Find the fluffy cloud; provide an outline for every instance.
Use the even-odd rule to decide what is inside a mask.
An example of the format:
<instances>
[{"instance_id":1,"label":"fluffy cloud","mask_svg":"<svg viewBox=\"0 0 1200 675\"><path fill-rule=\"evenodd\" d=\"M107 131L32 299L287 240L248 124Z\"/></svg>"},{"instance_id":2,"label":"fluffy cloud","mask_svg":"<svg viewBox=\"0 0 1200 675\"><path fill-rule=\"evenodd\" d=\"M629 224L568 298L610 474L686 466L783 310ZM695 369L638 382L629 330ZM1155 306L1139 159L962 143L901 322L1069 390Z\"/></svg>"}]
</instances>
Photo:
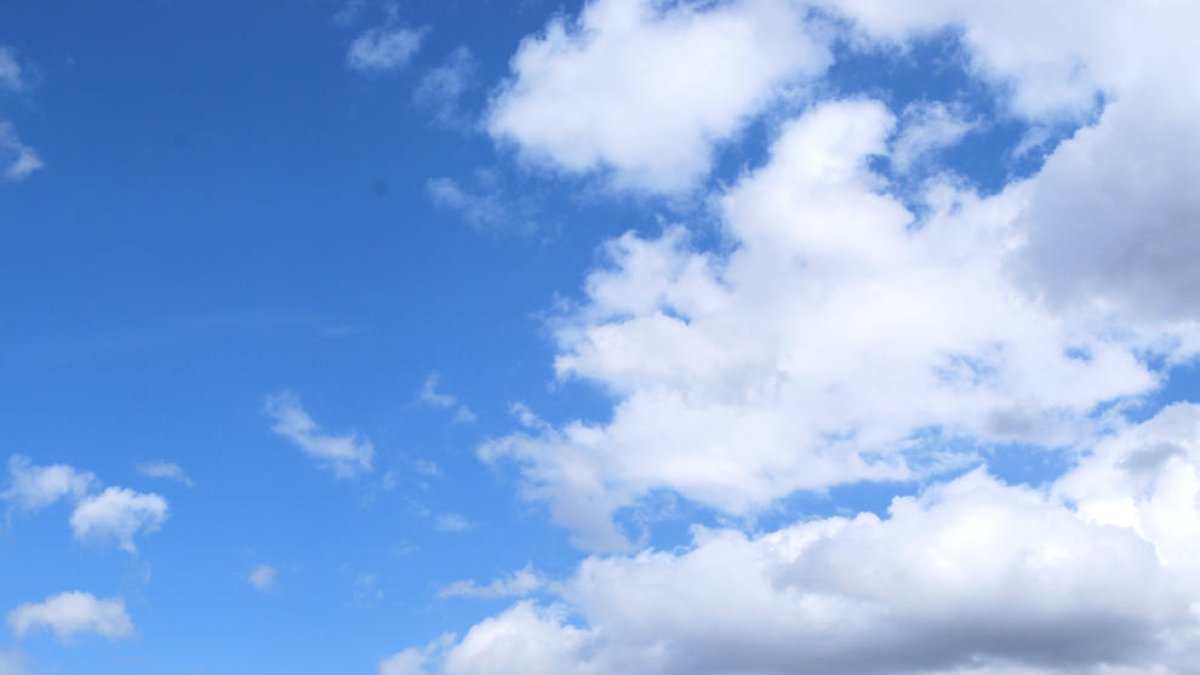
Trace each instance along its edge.
<instances>
[{"instance_id":1,"label":"fluffy cloud","mask_svg":"<svg viewBox=\"0 0 1200 675\"><path fill-rule=\"evenodd\" d=\"M290 393L284 392L268 397L265 408L266 414L275 420L273 431L294 444L323 467L333 471L337 478L351 478L357 475L370 472L373 464L374 448L370 441L353 432L341 435L325 434L305 411L297 397Z\"/></svg>"},{"instance_id":2,"label":"fluffy cloud","mask_svg":"<svg viewBox=\"0 0 1200 675\"><path fill-rule=\"evenodd\" d=\"M738 531L697 529L686 550L588 559L557 590L559 601L547 605L525 601L479 623L457 640L406 653L420 672L472 675L509 673L602 674L634 671L647 674L822 673L1182 672L1194 661L1199 625L1200 457L1200 405L1179 405L1109 438L1060 481L1042 490L1006 485L978 469L912 497L896 498L883 519L872 514L803 521L773 532L751 536Z\"/></svg>"},{"instance_id":3,"label":"fluffy cloud","mask_svg":"<svg viewBox=\"0 0 1200 675\"><path fill-rule=\"evenodd\" d=\"M135 553L134 536L139 533L150 533L158 530L168 517L168 502L158 494L136 492L127 488L109 487L100 494L88 497L79 502L71 516L70 523L76 540L103 543L111 542L130 553Z\"/></svg>"},{"instance_id":4,"label":"fluffy cloud","mask_svg":"<svg viewBox=\"0 0 1200 675\"><path fill-rule=\"evenodd\" d=\"M85 496L97 482L94 474L79 471L69 466L60 464L45 466L35 466L28 457L17 455L10 457L8 466L10 478L10 486L1 493L0 497L20 510L35 511L49 506L64 498L70 498L77 501Z\"/></svg>"},{"instance_id":5,"label":"fluffy cloud","mask_svg":"<svg viewBox=\"0 0 1200 675\"><path fill-rule=\"evenodd\" d=\"M1016 224L1029 196L1023 184L986 199L944 184L929 189L929 215L920 223L896 199L881 192L883 181L868 168L868 157L885 154L895 119L878 103L859 100L822 104L782 130L766 166L744 178L722 198L725 230L734 250L723 256L691 250L685 230L671 227L657 240L627 235L609 244L610 267L594 272L586 282L587 301L554 323L559 346L556 368L562 378L581 378L605 388L616 400L611 422L541 426L491 442L479 451L485 460L513 459L524 467L528 495L549 500L556 519L575 530L578 542L590 548L618 549L625 543L610 515L661 488L730 514L746 516L793 492L862 480L912 479L955 459L937 454L938 437L1069 445L1087 436L1096 405L1148 392L1158 380L1112 332L1051 312L1021 290L1007 271L1023 240Z\"/></svg>"},{"instance_id":6,"label":"fluffy cloud","mask_svg":"<svg viewBox=\"0 0 1200 675\"><path fill-rule=\"evenodd\" d=\"M47 598L44 602L24 604L12 610L8 615L8 624L14 635L19 639L41 630L50 630L61 642L68 642L80 634L93 633L109 640L127 639L134 635L134 627L126 611L124 601L118 598L108 599L99 599L88 593L75 591L64 593Z\"/></svg>"},{"instance_id":7,"label":"fluffy cloud","mask_svg":"<svg viewBox=\"0 0 1200 675\"><path fill-rule=\"evenodd\" d=\"M365 32L353 40L347 52L346 59L347 66L354 70L365 72L389 72L406 67L421 46L425 30L396 27L378 27Z\"/></svg>"},{"instance_id":8,"label":"fluffy cloud","mask_svg":"<svg viewBox=\"0 0 1200 675\"><path fill-rule=\"evenodd\" d=\"M542 35L525 38L511 62L512 75L495 96L486 124L493 138L515 145L526 158L570 172L610 171L616 185L651 191L677 191L689 187L708 170L714 145L735 135L750 119L778 98L788 84L822 73L831 58L798 2L770 0L739 0L724 3L666 2L659 0L596 0L587 4L575 21L553 20Z\"/></svg>"}]
</instances>

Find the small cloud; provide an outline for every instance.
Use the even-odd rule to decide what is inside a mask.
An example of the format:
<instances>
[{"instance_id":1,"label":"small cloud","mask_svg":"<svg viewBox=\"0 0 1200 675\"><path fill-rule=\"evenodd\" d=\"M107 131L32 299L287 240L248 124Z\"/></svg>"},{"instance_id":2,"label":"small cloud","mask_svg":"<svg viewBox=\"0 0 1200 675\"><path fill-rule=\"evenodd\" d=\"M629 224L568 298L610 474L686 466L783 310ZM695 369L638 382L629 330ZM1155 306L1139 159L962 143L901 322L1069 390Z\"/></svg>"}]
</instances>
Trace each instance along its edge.
<instances>
[{"instance_id":1,"label":"small cloud","mask_svg":"<svg viewBox=\"0 0 1200 675\"><path fill-rule=\"evenodd\" d=\"M257 567L248 575L247 580L253 587L262 592L269 592L275 589L277 585L277 569L270 565L264 564Z\"/></svg>"},{"instance_id":2,"label":"small cloud","mask_svg":"<svg viewBox=\"0 0 1200 675\"><path fill-rule=\"evenodd\" d=\"M67 643L80 634L93 633L111 641L126 639L135 635L134 627L126 611L124 601L118 598L101 600L88 593L73 591L50 597L41 603L29 603L21 605L9 613L7 619L10 629L18 640L29 634L44 630L52 631L60 642Z\"/></svg>"},{"instance_id":3,"label":"small cloud","mask_svg":"<svg viewBox=\"0 0 1200 675\"><path fill-rule=\"evenodd\" d=\"M438 596L444 598L462 598L493 599L525 596L538 590L545 585L544 581L531 565L527 566L505 578L497 579L486 585L480 585L473 580L461 580L450 584L438 591Z\"/></svg>"},{"instance_id":4,"label":"small cloud","mask_svg":"<svg viewBox=\"0 0 1200 675\"><path fill-rule=\"evenodd\" d=\"M428 460L419 460L415 463L414 467L417 473L427 477L439 477L443 474L437 464Z\"/></svg>"},{"instance_id":5,"label":"small cloud","mask_svg":"<svg viewBox=\"0 0 1200 675\"><path fill-rule=\"evenodd\" d=\"M16 182L25 179L34 172L44 167L44 163L34 149L23 143L16 133L12 123L0 119L0 179Z\"/></svg>"},{"instance_id":6,"label":"small cloud","mask_svg":"<svg viewBox=\"0 0 1200 675\"><path fill-rule=\"evenodd\" d=\"M419 400L424 403L432 407L441 408L452 408L457 402L457 398L451 394L441 393L435 389L440 381L440 376L436 373L431 373L426 379L419 394Z\"/></svg>"},{"instance_id":7,"label":"small cloud","mask_svg":"<svg viewBox=\"0 0 1200 675\"><path fill-rule=\"evenodd\" d=\"M35 466L27 456L15 455L10 458L8 465L10 480L9 487L0 493L0 498L22 511L36 511L52 505L64 497L69 497L77 501L83 499L97 482L96 477L88 472L83 472L66 465L60 464L45 466Z\"/></svg>"},{"instance_id":8,"label":"small cloud","mask_svg":"<svg viewBox=\"0 0 1200 675\"><path fill-rule=\"evenodd\" d=\"M473 423L478 420L476 414L467 406L458 404L458 398L451 394L437 391L437 386L440 381L440 375L432 372L426 379L418 395L418 400L422 403L433 408L446 409L457 408L452 421L457 424Z\"/></svg>"},{"instance_id":9,"label":"small cloud","mask_svg":"<svg viewBox=\"0 0 1200 675\"><path fill-rule=\"evenodd\" d=\"M463 111L461 99L474 85L477 79L478 61L466 47L460 47L451 53L444 63L428 71L418 84L413 95L414 104L432 114L434 122L445 128L469 129L475 125L471 117Z\"/></svg>"},{"instance_id":10,"label":"small cloud","mask_svg":"<svg viewBox=\"0 0 1200 675\"><path fill-rule=\"evenodd\" d=\"M316 460L319 465L332 471L338 479L349 478L372 471L374 448L370 441L354 432L338 435L324 433L305 411L297 397L289 392L281 392L267 398L265 413L276 421L272 430L298 447L306 454Z\"/></svg>"},{"instance_id":11,"label":"small cloud","mask_svg":"<svg viewBox=\"0 0 1200 675\"><path fill-rule=\"evenodd\" d=\"M70 519L74 537L78 541L112 542L131 554L137 553L133 540L137 532L150 533L158 530L168 517L168 502L161 495L136 492L127 488L111 487L99 494L85 498L76 507Z\"/></svg>"},{"instance_id":12,"label":"small cloud","mask_svg":"<svg viewBox=\"0 0 1200 675\"><path fill-rule=\"evenodd\" d=\"M353 589L352 604L357 607L367 607L373 605L382 600L384 594L381 588L379 587L380 583L378 577L372 574L358 574L353 581Z\"/></svg>"},{"instance_id":13,"label":"small cloud","mask_svg":"<svg viewBox=\"0 0 1200 675\"><path fill-rule=\"evenodd\" d=\"M15 50L9 47L0 47L0 89L7 89L11 91L19 91L24 89L23 69L17 59Z\"/></svg>"},{"instance_id":14,"label":"small cloud","mask_svg":"<svg viewBox=\"0 0 1200 675\"><path fill-rule=\"evenodd\" d=\"M454 533L460 533L470 529L472 525L466 518L456 513L444 513L436 517L434 521L434 528L441 532Z\"/></svg>"},{"instance_id":15,"label":"small cloud","mask_svg":"<svg viewBox=\"0 0 1200 675\"><path fill-rule=\"evenodd\" d=\"M940 102L910 104L901 115L901 129L892 143L891 161L898 173L907 173L931 155L941 150L954 146L970 133L980 128L980 121L968 119L964 111L956 106L949 106Z\"/></svg>"},{"instance_id":16,"label":"small cloud","mask_svg":"<svg viewBox=\"0 0 1200 675\"><path fill-rule=\"evenodd\" d=\"M406 66L418 50L423 40L426 30L397 27L378 27L364 32L351 43L346 56L347 67L357 71L381 73L399 70Z\"/></svg>"},{"instance_id":17,"label":"small cloud","mask_svg":"<svg viewBox=\"0 0 1200 675\"><path fill-rule=\"evenodd\" d=\"M469 188L449 177L435 177L426 182L427 193L435 208L456 212L468 226L480 233L530 235L536 230L541 208L530 196L512 197L502 184L501 179L494 171L484 170L476 173L478 188Z\"/></svg>"},{"instance_id":18,"label":"small cloud","mask_svg":"<svg viewBox=\"0 0 1200 675\"><path fill-rule=\"evenodd\" d=\"M182 468L177 464L165 462L150 462L138 466L137 470L139 474L151 478L171 480L181 483L189 487L193 487L194 483Z\"/></svg>"}]
</instances>

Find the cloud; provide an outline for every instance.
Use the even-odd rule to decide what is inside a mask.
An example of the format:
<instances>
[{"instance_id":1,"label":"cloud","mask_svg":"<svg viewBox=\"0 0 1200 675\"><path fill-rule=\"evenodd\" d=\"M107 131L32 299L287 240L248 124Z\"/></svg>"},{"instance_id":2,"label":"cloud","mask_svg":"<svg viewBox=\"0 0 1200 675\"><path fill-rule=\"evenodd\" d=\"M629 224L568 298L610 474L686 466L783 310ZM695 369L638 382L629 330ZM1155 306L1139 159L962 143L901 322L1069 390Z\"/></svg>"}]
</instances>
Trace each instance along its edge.
<instances>
[{"instance_id":1,"label":"cloud","mask_svg":"<svg viewBox=\"0 0 1200 675\"><path fill-rule=\"evenodd\" d=\"M495 171L477 171L476 180L478 187L470 188L448 177L437 177L429 180L426 185L427 192L433 205L440 209L457 212L468 226L480 233L528 235L538 229L538 222L541 218L541 210L537 202L528 195L512 196Z\"/></svg>"},{"instance_id":2,"label":"cloud","mask_svg":"<svg viewBox=\"0 0 1200 675\"><path fill-rule=\"evenodd\" d=\"M471 522L461 515L456 513L443 513L436 517L433 524L434 528L439 531L449 533L460 533L469 530L472 526Z\"/></svg>"},{"instance_id":3,"label":"cloud","mask_svg":"<svg viewBox=\"0 0 1200 675\"><path fill-rule=\"evenodd\" d=\"M448 128L470 129L474 125L474 121L469 114L462 110L461 98L475 85L479 65L478 61L466 47L459 47L451 53L442 64L428 71L417 85L413 95L414 103L419 107L430 112L438 125Z\"/></svg>"},{"instance_id":4,"label":"cloud","mask_svg":"<svg viewBox=\"0 0 1200 675\"><path fill-rule=\"evenodd\" d=\"M477 421L477 417L471 409L465 405L460 405L457 396L437 391L437 386L440 381L440 375L432 372L426 379L417 397L420 402L430 407L441 409L456 409L453 419L454 423L472 423Z\"/></svg>"},{"instance_id":5,"label":"cloud","mask_svg":"<svg viewBox=\"0 0 1200 675\"><path fill-rule=\"evenodd\" d=\"M9 487L0 494L0 498L8 502L18 509L26 511L36 511L52 505L65 497L77 501L83 498L97 483L96 477L91 473L79 471L67 465L59 464L47 466L35 466L27 456L15 455L10 457L8 465L10 480Z\"/></svg>"},{"instance_id":6,"label":"cloud","mask_svg":"<svg viewBox=\"0 0 1200 675\"><path fill-rule=\"evenodd\" d=\"M940 102L910 104L901 115L902 128L892 142L890 158L894 168L901 173L907 172L920 162L929 158L938 151L958 144L965 136L979 128L979 122L968 119L962 111Z\"/></svg>"},{"instance_id":7,"label":"cloud","mask_svg":"<svg viewBox=\"0 0 1200 675\"><path fill-rule=\"evenodd\" d=\"M113 542L128 553L136 553L133 537L140 532L144 534L154 532L161 528L168 516L168 501L157 494L136 492L127 488L109 487L99 494L87 497L79 502L69 520L76 540L102 543Z\"/></svg>"},{"instance_id":8,"label":"cloud","mask_svg":"<svg viewBox=\"0 0 1200 675\"><path fill-rule=\"evenodd\" d=\"M296 396L288 392L282 392L268 397L265 408L265 413L276 421L272 429L277 434L293 443L324 468L331 470L338 479L351 478L372 471L374 448L370 441L354 432L341 435L324 434L318 425L307 414Z\"/></svg>"},{"instance_id":9,"label":"cloud","mask_svg":"<svg viewBox=\"0 0 1200 675\"><path fill-rule=\"evenodd\" d=\"M722 3L639 0L597 0L587 3L576 20L553 19L542 34L525 38L511 62L511 75L495 95L485 124L496 141L514 145L526 159L571 173L608 172L616 186L651 192L677 192L690 188L708 172L715 145L736 135L755 116L779 98L787 86L822 73L831 60L819 31L806 23L806 10L797 2L770 0L738 0Z\"/></svg>"},{"instance_id":10,"label":"cloud","mask_svg":"<svg viewBox=\"0 0 1200 675\"><path fill-rule=\"evenodd\" d=\"M15 50L9 47L0 46L0 89L6 89L10 91L19 91L24 89L23 68L17 59Z\"/></svg>"},{"instance_id":11,"label":"cloud","mask_svg":"<svg viewBox=\"0 0 1200 675\"><path fill-rule=\"evenodd\" d=\"M23 143L10 122L0 119L0 178L9 181L19 181L25 179L34 172L44 167L42 160L34 149Z\"/></svg>"},{"instance_id":12,"label":"cloud","mask_svg":"<svg viewBox=\"0 0 1200 675\"><path fill-rule=\"evenodd\" d=\"M480 585L473 580L460 580L447 585L438 592L438 596L444 598L467 598L490 599L525 596L542 588L546 583L530 564L505 578L497 579L486 585Z\"/></svg>"},{"instance_id":13,"label":"cloud","mask_svg":"<svg viewBox=\"0 0 1200 675\"><path fill-rule=\"evenodd\" d=\"M181 483L190 487L194 486L194 482L179 465L167 462L152 462L142 464L137 467L138 473L146 477L170 480Z\"/></svg>"},{"instance_id":14,"label":"cloud","mask_svg":"<svg viewBox=\"0 0 1200 675\"><path fill-rule=\"evenodd\" d=\"M275 589L277 585L277 569L270 565L264 564L257 567L248 575L247 580L253 587L262 592L267 592Z\"/></svg>"},{"instance_id":15,"label":"cloud","mask_svg":"<svg viewBox=\"0 0 1200 675\"><path fill-rule=\"evenodd\" d=\"M515 672L557 674L631 672L661 675L749 672L771 675L793 673L1187 672L1195 657L1200 618L1193 609L1200 593L1200 406L1176 405L1143 424L1130 426L1107 438L1066 477L1042 490L1004 484L980 468L892 503L885 518L873 514L804 520L776 531L753 535L730 529L694 529L692 544L681 550L586 558L549 604L524 601L477 624L458 640L422 651L426 672L469 675Z\"/></svg>"},{"instance_id":16,"label":"cloud","mask_svg":"<svg viewBox=\"0 0 1200 675\"><path fill-rule=\"evenodd\" d=\"M14 609L8 613L8 624L17 640L44 629L53 632L60 642L71 642L77 635L92 633L111 641L127 639L135 635L134 627L126 611L124 601L118 598L108 599L99 599L88 593L74 591L53 596L38 604L26 603Z\"/></svg>"},{"instance_id":17,"label":"cloud","mask_svg":"<svg viewBox=\"0 0 1200 675\"><path fill-rule=\"evenodd\" d=\"M372 29L366 31L353 40L347 52L346 59L347 66L353 70L364 72L382 73L399 70L407 66L420 47L426 31L422 29L415 29L385 26Z\"/></svg>"},{"instance_id":18,"label":"cloud","mask_svg":"<svg viewBox=\"0 0 1200 675\"><path fill-rule=\"evenodd\" d=\"M953 438L982 443L1019 441L1052 446L1078 444L1097 423L1089 415L1101 403L1146 394L1159 380L1137 357L1142 345L1124 343L1108 327L1052 312L1024 293L1008 271L1023 237L1016 224L1024 199L1023 185L987 198L944 184L934 184L926 196L930 213L920 222L895 198L879 190L884 180L869 168L868 158L885 155L896 120L881 104L864 99L823 103L783 128L766 164L726 191L720 202L728 254L694 251L683 227L669 227L655 240L627 234L607 245L609 264L588 276L585 302L551 322L559 350L554 365L561 379L584 379L615 398L611 420L535 427L485 444L479 454L487 462L514 461L523 469L528 497L548 500L555 519L573 529L576 543L592 549L621 550L628 542L611 517L659 489L733 516L752 515L791 493L866 480L912 480L959 460L939 453Z\"/></svg>"}]
</instances>

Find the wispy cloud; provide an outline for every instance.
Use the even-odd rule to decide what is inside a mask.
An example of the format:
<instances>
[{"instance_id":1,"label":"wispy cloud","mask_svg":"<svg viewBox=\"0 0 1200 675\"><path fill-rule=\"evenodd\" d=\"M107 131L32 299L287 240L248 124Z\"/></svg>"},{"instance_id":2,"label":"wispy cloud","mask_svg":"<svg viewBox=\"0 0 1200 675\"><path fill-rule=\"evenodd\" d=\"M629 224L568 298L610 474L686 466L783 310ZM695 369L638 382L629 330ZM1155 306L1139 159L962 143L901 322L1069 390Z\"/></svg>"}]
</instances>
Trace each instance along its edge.
<instances>
[{"instance_id":1,"label":"wispy cloud","mask_svg":"<svg viewBox=\"0 0 1200 675\"><path fill-rule=\"evenodd\" d=\"M276 421L271 430L292 443L321 466L332 471L337 478L344 479L370 472L373 468L374 448L371 442L352 431L339 435L324 433L303 408L298 397L289 392L281 392L267 398L265 409L266 414Z\"/></svg>"},{"instance_id":2,"label":"wispy cloud","mask_svg":"<svg viewBox=\"0 0 1200 675\"><path fill-rule=\"evenodd\" d=\"M347 67L361 72L382 73L399 70L407 66L421 46L426 30L412 28L383 26L367 30L352 41L346 56Z\"/></svg>"}]
</instances>

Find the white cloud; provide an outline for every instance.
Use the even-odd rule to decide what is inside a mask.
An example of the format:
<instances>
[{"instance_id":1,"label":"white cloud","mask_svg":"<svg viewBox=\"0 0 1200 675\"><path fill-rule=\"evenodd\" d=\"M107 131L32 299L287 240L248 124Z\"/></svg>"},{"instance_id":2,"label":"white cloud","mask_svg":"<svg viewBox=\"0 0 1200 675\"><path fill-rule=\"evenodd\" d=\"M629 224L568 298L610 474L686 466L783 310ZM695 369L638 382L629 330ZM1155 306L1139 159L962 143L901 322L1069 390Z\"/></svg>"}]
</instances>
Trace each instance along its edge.
<instances>
[{"instance_id":1,"label":"white cloud","mask_svg":"<svg viewBox=\"0 0 1200 675\"><path fill-rule=\"evenodd\" d=\"M34 149L23 143L10 122L0 119L0 178L10 181L19 181L25 179L34 172L44 167L42 160Z\"/></svg>"},{"instance_id":2,"label":"white cloud","mask_svg":"<svg viewBox=\"0 0 1200 675\"><path fill-rule=\"evenodd\" d=\"M453 420L456 423L468 424L477 421L477 417L471 409L465 405L460 405L457 397L451 394L437 391L437 387L440 382L440 375L432 372L426 379L417 397L420 402L430 407L442 409L455 409Z\"/></svg>"},{"instance_id":3,"label":"white cloud","mask_svg":"<svg viewBox=\"0 0 1200 675\"><path fill-rule=\"evenodd\" d=\"M19 91L25 87L22 67L17 59L15 51L9 47L0 46L0 89L7 89L11 91Z\"/></svg>"},{"instance_id":4,"label":"white cloud","mask_svg":"<svg viewBox=\"0 0 1200 675\"><path fill-rule=\"evenodd\" d=\"M62 642L69 642L78 635L92 633L111 641L126 639L134 636L134 627L126 611L124 601L118 598L108 599L99 599L88 593L75 591L61 594L47 598L44 602L23 604L8 613L8 625L17 639L42 630L50 630Z\"/></svg>"},{"instance_id":5,"label":"white cloud","mask_svg":"<svg viewBox=\"0 0 1200 675\"><path fill-rule=\"evenodd\" d=\"M22 510L35 511L50 506L64 498L69 498L75 501L82 499L97 483L94 475L63 464L44 466L35 466L28 457L15 455L10 457L8 465L10 481L9 487L0 493L0 497Z\"/></svg>"},{"instance_id":6,"label":"white cloud","mask_svg":"<svg viewBox=\"0 0 1200 675\"><path fill-rule=\"evenodd\" d=\"M333 471L337 478L349 478L372 471L374 448L368 439L362 438L355 432L339 435L324 434L320 428L303 409L298 398L289 392L282 392L268 397L265 408L266 414L275 420L273 431L294 444L323 467Z\"/></svg>"},{"instance_id":7,"label":"white cloud","mask_svg":"<svg viewBox=\"0 0 1200 675\"><path fill-rule=\"evenodd\" d=\"M378 27L364 32L351 43L346 56L347 66L354 70L365 72L386 72L398 70L406 67L420 47L426 30L397 27Z\"/></svg>"},{"instance_id":8,"label":"white cloud","mask_svg":"<svg viewBox=\"0 0 1200 675\"><path fill-rule=\"evenodd\" d=\"M151 462L142 464L137 467L138 473L146 477L171 480L181 483L188 486L194 486L194 482L178 464L166 462Z\"/></svg>"},{"instance_id":9,"label":"white cloud","mask_svg":"<svg viewBox=\"0 0 1200 675\"><path fill-rule=\"evenodd\" d=\"M443 127L469 129L474 123L470 115L461 109L461 98L474 86L477 75L478 62L467 47L460 47L451 53L444 63L432 69L421 79L414 92L413 97L415 104L431 113L435 122Z\"/></svg>"},{"instance_id":10,"label":"white cloud","mask_svg":"<svg viewBox=\"0 0 1200 675\"><path fill-rule=\"evenodd\" d=\"M831 58L817 31L805 23L806 10L797 2L773 0L737 0L723 3L647 0L594 0L585 6L576 21L552 20L541 35L526 37L511 62L511 77L495 95L486 124L497 141L515 144L526 159L573 173L610 171L615 185L642 190L670 192L687 189L708 172L715 144L735 136L750 119L780 97L786 86L823 72Z\"/></svg>"},{"instance_id":11,"label":"white cloud","mask_svg":"<svg viewBox=\"0 0 1200 675\"><path fill-rule=\"evenodd\" d=\"M71 515L70 522L75 539L83 542L114 543L129 553L135 553L134 536L139 533L147 534L157 531L168 518L168 501L159 495L151 493L140 493L126 488L110 487L99 494L87 497L80 501Z\"/></svg>"},{"instance_id":12,"label":"white cloud","mask_svg":"<svg viewBox=\"0 0 1200 675\"><path fill-rule=\"evenodd\" d=\"M602 675L615 672L682 675L745 673L965 673L1190 672L1200 623L1200 405L1178 405L1109 438L1060 481L1043 490L1005 485L980 469L893 502L883 519L872 514L802 521L774 532L750 536L736 530L695 529L691 547L670 552L648 550L631 556L592 557L584 561L570 580L555 588L559 601L548 605L525 601L476 625L458 640L425 649L421 664L430 674L479 675L510 672Z\"/></svg>"},{"instance_id":13,"label":"white cloud","mask_svg":"<svg viewBox=\"0 0 1200 675\"><path fill-rule=\"evenodd\" d=\"M958 144L965 136L979 127L979 122L969 119L959 110L940 102L910 104L901 117L902 127L892 143L891 160L897 171L906 172L938 151Z\"/></svg>"},{"instance_id":14,"label":"white cloud","mask_svg":"<svg viewBox=\"0 0 1200 675\"><path fill-rule=\"evenodd\" d=\"M277 584L277 569L270 565L264 564L253 569L247 578L248 582L259 591L266 592L276 589Z\"/></svg>"},{"instance_id":15,"label":"white cloud","mask_svg":"<svg viewBox=\"0 0 1200 675\"><path fill-rule=\"evenodd\" d=\"M944 185L934 186L927 199L932 213L919 226L898 200L880 192L883 180L867 169L868 156L884 154L895 120L880 104L868 101L824 103L783 129L765 166L743 178L721 201L729 255L693 252L684 229L672 226L657 240L625 235L608 245L611 266L588 276L586 302L552 323L560 349L555 364L560 377L584 379L605 388L616 400L610 423L569 422L556 428L538 427L486 444L479 452L486 461L513 459L524 468L528 496L549 500L556 519L574 530L577 542L589 548L619 549L627 543L610 516L656 490L665 489L731 515L751 515L790 493L863 480L911 479L947 462L927 433L989 442L1016 440L1053 445L1076 443L1088 436L1092 409L1104 402L1143 394L1157 385L1157 378L1109 328L1074 322L1023 294L1008 272L1022 239L1015 223L1026 198L1021 185L987 199Z\"/></svg>"},{"instance_id":16,"label":"white cloud","mask_svg":"<svg viewBox=\"0 0 1200 675\"><path fill-rule=\"evenodd\" d=\"M473 580L460 580L447 585L438 592L439 597L448 598L471 598L490 599L525 596L542 588L546 583L543 579L530 564L523 568L504 578L496 579L485 585L481 585Z\"/></svg>"}]
</instances>

